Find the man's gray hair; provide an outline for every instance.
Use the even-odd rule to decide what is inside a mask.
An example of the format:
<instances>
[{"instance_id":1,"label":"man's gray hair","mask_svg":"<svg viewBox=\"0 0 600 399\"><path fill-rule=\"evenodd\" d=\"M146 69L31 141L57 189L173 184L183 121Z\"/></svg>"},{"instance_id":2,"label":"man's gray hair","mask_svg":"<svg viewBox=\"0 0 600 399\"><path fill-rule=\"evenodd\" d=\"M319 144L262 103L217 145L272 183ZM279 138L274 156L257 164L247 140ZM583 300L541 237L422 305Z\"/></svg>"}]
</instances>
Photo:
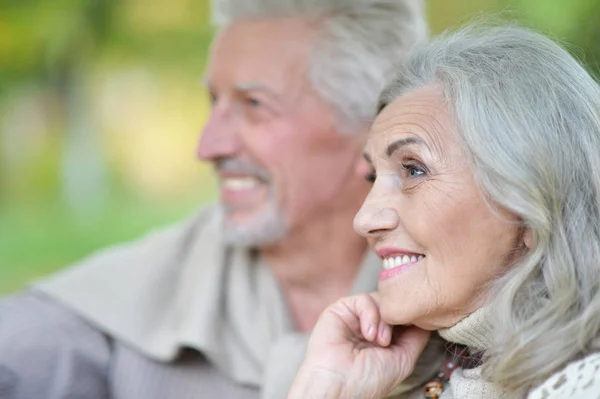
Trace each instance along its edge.
<instances>
[{"instance_id":1,"label":"man's gray hair","mask_svg":"<svg viewBox=\"0 0 600 399\"><path fill-rule=\"evenodd\" d=\"M402 57L417 43L428 39L428 30L422 0L213 0L213 20L220 28L239 20L255 18L301 17L311 21L317 30L310 66L309 77L314 88L321 97L331 105L342 122L341 129L352 131L361 130L373 121L377 98L387 81L394 60Z\"/></svg>"},{"instance_id":2,"label":"man's gray hair","mask_svg":"<svg viewBox=\"0 0 600 399\"><path fill-rule=\"evenodd\" d=\"M501 206L520 216L523 230L528 227L533 234L533 247L525 252L507 274L496 281L488 306L494 306L493 345L485 354L484 371L486 378L502 385L519 397L573 360L600 349L600 87L568 52L546 37L519 27L483 27L479 24L441 37L410 55L406 63L398 67L397 76L381 96L380 109L397 98L415 89L434 84L443 88L447 106L463 139L477 181L493 206Z\"/></svg>"}]
</instances>

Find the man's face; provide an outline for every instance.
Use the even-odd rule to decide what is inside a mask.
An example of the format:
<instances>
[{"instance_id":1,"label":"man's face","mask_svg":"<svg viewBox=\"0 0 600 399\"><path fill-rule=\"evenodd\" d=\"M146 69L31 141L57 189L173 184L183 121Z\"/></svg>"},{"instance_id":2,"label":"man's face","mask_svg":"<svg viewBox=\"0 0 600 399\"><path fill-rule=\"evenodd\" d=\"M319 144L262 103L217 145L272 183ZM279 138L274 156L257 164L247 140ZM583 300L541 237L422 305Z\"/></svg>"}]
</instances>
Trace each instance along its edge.
<instances>
[{"instance_id":1,"label":"man's face","mask_svg":"<svg viewBox=\"0 0 600 399\"><path fill-rule=\"evenodd\" d=\"M314 221L327 216L335 206L336 198L344 193L349 183L356 185L355 167L360 157L363 144L361 135L341 135L336 128L336 121L331 107L318 97L309 83L308 74L311 33L310 27L295 19L245 21L235 23L222 31L214 41L207 68L207 82L212 98L212 111L202 134L198 149L199 157L214 164L220 183L220 195L225 215L226 235L232 243L250 245L272 244L295 230L300 230Z\"/></svg>"}]
</instances>

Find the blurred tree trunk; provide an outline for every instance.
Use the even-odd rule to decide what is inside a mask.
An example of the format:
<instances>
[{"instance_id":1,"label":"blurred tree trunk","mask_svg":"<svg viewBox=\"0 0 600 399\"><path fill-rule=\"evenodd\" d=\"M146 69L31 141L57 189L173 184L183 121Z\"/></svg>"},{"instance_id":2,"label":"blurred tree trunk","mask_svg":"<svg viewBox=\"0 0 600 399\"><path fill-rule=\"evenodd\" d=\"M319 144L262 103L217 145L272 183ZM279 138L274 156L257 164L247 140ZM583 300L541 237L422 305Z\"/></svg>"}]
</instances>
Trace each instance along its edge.
<instances>
[{"instance_id":1,"label":"blurred tree trunk","mask_svg":"<svg viewBox=\"0 0 600 399\"><path fill-rule=\"evenodd\" d=\"M52 59L49 71L52 90L57 94L55 98L60 99L64 117L65 132L63 144L61 178L63 199L73 212L75 216L84 217L98 209L105 203L108 187L108 182L106 158L101 147L97 129L92 114L91 98L88 93L88 89L86 72L91 68L94 57L107 37L113 8L115 4L114 0L89 0L84 2L79 21L73 22L73 27Z\"/></svg>"},{"instance_id":2,"label":"blurred tree trunk","mask_svg":"<svg viewBox=\"0 0 600 399\"><path fill-rule=\"evenodd\" d=\"M107 191L107 172L105 156L99 143L98 133L91 115L91 108L89 103L83 71L79 70L71 73L61 90L63 94L66 125L62 159L62 189L64 201L75 212L75 216L84 217L98 209L105 203Z\"/></svg>"}]
</instances>

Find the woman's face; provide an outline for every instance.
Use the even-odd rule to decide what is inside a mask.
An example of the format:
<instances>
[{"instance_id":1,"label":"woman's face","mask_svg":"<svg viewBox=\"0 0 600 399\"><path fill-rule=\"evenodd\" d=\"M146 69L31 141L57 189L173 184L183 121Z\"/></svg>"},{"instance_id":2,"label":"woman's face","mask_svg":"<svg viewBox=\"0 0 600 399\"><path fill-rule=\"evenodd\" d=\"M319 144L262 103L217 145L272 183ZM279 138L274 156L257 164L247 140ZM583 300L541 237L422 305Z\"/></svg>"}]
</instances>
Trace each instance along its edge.
<instances>
[{"instance_id":1,"label":"woman's face","mask_svg":"<svg viewBox=\"0 0 600 399\"><path fill-rule=\"evenodd\" d=\"M389 104L376 119L369 136L365 156L372 166L376 176L372 189L355 219L355 229L369 240L370 245L382 259L383 263L379 284L382 316L386 322L393 324L412 324L431 330L451 326L482 305L486 295L486 285L509 267L522 241L517 217L498 207L493 210L476 184L467 158L444 102L443 91L435 85L411 92Z\"/></svg>"}]
</instances>

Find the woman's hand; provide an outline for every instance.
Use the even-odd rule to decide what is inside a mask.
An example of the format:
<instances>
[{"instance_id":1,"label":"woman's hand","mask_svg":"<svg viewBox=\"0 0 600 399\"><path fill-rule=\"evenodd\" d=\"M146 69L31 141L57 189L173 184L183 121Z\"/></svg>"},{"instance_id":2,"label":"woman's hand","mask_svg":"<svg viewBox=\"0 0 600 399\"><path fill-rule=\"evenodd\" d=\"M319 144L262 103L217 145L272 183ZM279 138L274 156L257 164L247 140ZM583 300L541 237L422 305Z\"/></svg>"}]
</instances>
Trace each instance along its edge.
<instances>
[{"instance_id":1,"label":"woman's hand","mask_svg":"<svg viewBox=\"0 0 600 399\"><path fill-rule=\"evenodd\" d=\"M392 327L381 320L376 294L364 294L341 299L326 309L320 317L310 339L305 359L295 379L287 399L302 399L383 398L412 373L416 362L427 342L431 333L414 327Z\"/></svg>"}]
</instances>

